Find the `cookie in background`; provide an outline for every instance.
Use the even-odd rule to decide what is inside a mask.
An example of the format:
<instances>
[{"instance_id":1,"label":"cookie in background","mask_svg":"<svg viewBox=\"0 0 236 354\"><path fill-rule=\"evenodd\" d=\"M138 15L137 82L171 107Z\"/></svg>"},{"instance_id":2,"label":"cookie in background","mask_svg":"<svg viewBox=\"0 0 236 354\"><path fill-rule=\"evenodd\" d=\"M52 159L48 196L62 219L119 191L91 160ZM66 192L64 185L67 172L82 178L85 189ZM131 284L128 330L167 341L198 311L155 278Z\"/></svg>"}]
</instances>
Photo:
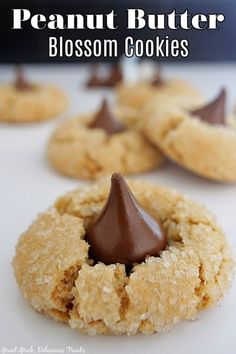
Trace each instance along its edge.
<instances>
[{"instance_id":1,"label":"cookie in background","mask_svg":"<svg viewBox=\"0 0 236 354\"><path fill-rule=\"evenodd\" d=\"M65 93L60 89L52 85L31 82L27 80L22 67L18 66L16 69L16 73L15 82L0 84L0 121L12 123L25 123L38 122L48 120L62 113L68 107L68 99Z\"/></svg>"},{"instance_id":2,"label":"cookie in background","mask_svg":"<svg viewBox=\"0 0 236 354\"><path fill-rule=\"evenodd\" d=\"M106 100L104 100L97 112L82 115L72 119L67 120L58 127L51 136L48 146L47 153L48 160L55 170L64 175L77 178L88 179L94 179L111 174L116 171L126 174L134 174L154 169L162 165L164 161L164 157L160 150L150 144L146 138L140 130L131 124L129 124L130 118L130 112L126 111L110 109Z\"/></svg>"},{"instance_id":3,"label":"cookie in background","mask_svg":"<svg viewBox=\"0 0 236 354\"><path fill-rule=\"evenodd\" d=\"M218 96L211 102L200 106L194 109L187 109L180 105L172 102L167 106L160 108L148 117L144 125L144 132L147 138L160 149L168 157L183 167L201 176L214 180L222 182L236 182L236 129L235 127L236 117L235 113L229 114L226 113L226 92L223 88Z\"/></svg>"},{"instance_id":4,"label":"cookie in background","mask_svg":"<svg viewBox=\"0 0 236 354\"><path fill-rule=\"evenodd\" d=\"M117 103L121 105L127 106L138 110L142 109L156 94L161 94L171 98L175 96L180 97L189 97L195 99L201 99L202 97L200 91L188 82L184 80L175 78L171 79L166 79L163 74L160 65L159 67L149 71L151 72L143 78L137 78L136 82L126 82L122 83L116 87L116 91ZM158 101L158 95L157 98Z\"/></svg>"}]
</instances>

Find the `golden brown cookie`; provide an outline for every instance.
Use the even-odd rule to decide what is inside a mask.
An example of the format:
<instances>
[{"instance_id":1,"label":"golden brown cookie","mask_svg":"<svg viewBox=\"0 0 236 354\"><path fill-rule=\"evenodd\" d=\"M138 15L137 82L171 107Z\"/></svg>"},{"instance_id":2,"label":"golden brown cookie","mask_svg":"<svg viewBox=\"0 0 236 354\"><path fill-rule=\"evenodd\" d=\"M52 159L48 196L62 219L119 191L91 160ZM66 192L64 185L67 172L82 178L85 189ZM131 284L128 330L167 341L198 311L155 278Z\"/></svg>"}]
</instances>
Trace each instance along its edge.
<instances>
[{"instance_id":1,"label":"golden brown cookie","mask_svg":"<svg viewBox=\"0 0 236 354\"><path fill-rule=\"evenodd\" d=\"M103 129L90 127L95 118L96 113L84 115L64 122L61 126L58 127L51 137L49 142L47 155L50 163L60 173L77 178L94 179L110 174L117 171L126 174L133 174L153 169L162 165L164 158L162 153L150 144L144 136L142 132L134 128L130 123L130 117L132 117L132 113L120 109L117 113L117 117L126 124L125 129L115 134L110 135Z\"/></svg>"},{"instance_id":2,"label":"golden brown cookie","mask_svg":"<svg viewBox=\"0 0 236 354\"><path fill-rule=\"evenodd\" d=\"M16 123L25 123L42 121L50 119L58 115L64 111L68 104L68 100L65 94L59 89L52 86L40 84L32 84L30 88L21 90L14 85L6 84L2 84L0 87L0 121Z\"/></svg>"},{"instance_id":3,"label":"golden brown cookie","mask_svg":"<svg viewBox=\"0 0 236 354\"><path fill-rule=\"evenodd\" d=\"M217 181L232 182L236 182L236 133L235 126L236 116L230 115L226 116L224 124L220 124L220 122L211 123L201 118L198 113L185 108L177 103L171 102L169 106L161 107L157 110L153 110L145 124L144 133L150 141L163 151L164 154L182 166L200 175ZM211 114L207 113L209 121L211 118Z\"/></svg>"},{"instance_id":4,"label":"golden brown cookie","mask_svg":"<svg viewBox=\"0 0 236 354\"><path fill-rule=\"evenodd\" d=\"M173 79L164 81L162 85L156 86L151 85L149 82L140 82L133 84L122 84L118 86L116 90L117 100L119 105L126 106L139 110L143 108L150 100L150 99L154 98L162 104L163 96L167 101L168 97L172 98L176 95L179 99L183 101L182 97L187 97L187 99L192 99L194 103L194 101L202 98L200 92L186 81L178 79ZM161 95L159 99L159 94Z\"/></svg>"},{"instance_id":5,"label":"golden brown cookie","mask_svg":"<svg viewBox=\"0 0 236 354\"><path fill-rule=\"evenodd\" d=\"M89 245L84 239L86 232L102 209L107 200L111 182L106 180L96 184L82 187L59 198L52 208L39 216L21 237L17 245L13 265L17 281L22 292L32 308L56 319L66 322L73 328L91 335L100 334L134 334L140 332L147 334L168 330L172 325L182 320L193 319L199 310L215 306L230 286L233 263L229 247L221 230L210 213L201 206L172 190L156 186L146 182L130 181L129 186L140 205L155 219L161 222L168 239L168 244L165 250L161 252L160 257L147 257L146 261L136 264L128 272L123 264L114 264L106 265L102 262L95 264L88 254Z\"/></svg>"}]
</instances>

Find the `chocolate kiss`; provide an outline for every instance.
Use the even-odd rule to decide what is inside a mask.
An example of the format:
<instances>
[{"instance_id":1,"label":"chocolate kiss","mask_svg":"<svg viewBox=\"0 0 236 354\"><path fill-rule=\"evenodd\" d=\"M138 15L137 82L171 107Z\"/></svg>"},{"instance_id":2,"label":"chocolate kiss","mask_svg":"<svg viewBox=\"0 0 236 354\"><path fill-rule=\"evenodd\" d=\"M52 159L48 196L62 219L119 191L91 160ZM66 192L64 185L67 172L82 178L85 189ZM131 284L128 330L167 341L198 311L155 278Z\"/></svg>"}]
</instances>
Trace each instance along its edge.
<instances>
[{"instance_id":1,"label":"chocolate kiss","mask_svg":"<svg viewBox=\"0 0 236 354\"><path fill-rule=\"evenodd\" d=\"M148 214L138 203L129 188L122 175L115 173L111 179L111 187L109 196L105 206L95 221L88 229L86 235L86 239L90 245L90 255L94 260L103 262L107 264L122 263L120 264L131 265L136 262L143 262L147 256L159 256L161 251L165 249L167 243L167 239L159 223Z\"/></svg>"},{"instance_id":2,"label":"chocolate kiss","mask_svg":"<svg viewBox=\"0 0 236 354\"><path fill-rule=\"evenodd\" d=\"M29 84L25 78L24 73L24 72L21 66L17 65L19 66L16 66L16 71L15 69L16 75L15 86L18 90L23 91L30 90L32 89L32 85L30 83Z\"/></svg>"},{"instance_id":3,"label":"chocolate kiss","mask_svg":"<svg viewBox=\"0 0 236 354\"><path fill-rule=\"evenodd\" d=\"M116 120L109 108L108 105L107 101L104 99L102 103L101 107L99 111L96 115L95 120L88 126L91 128L100 128L104 130L110 135L121 132L125 129L124 128L121 123Z\"/></svg>"},{"instance_id":4,"label":"chocolate kiss","mask_svg":"<svg viewBox=\"0 0 236 354\"><path fill-rule=\"evenodd\" d=\"M88 81L87 82L87 87L100 87L102 84L102 82L100 78L99 77L98 73L99 69L98 65L93 65L91 71L91 75Z\"/></svg>"},{"instance_id":5,"label":"chocolate kiss","mask_svg":"<svg viewBox=\"0 0 236 354\"><path fill-rule=\"evenodd\" d=\"M123 75L120 66L116 64L112 66L109 76L105 82L105 86L109 87L113 87L117 85L117 84L123 80Z\"/></svg>"},{"instance_id":6,"label":"chocolate kiss","mask_svg":"<svg viewBox=\"0 0 236 354\"><path fill-rule=\"evenodd\" d=\"M225 89L222 89L216 99L212 101L212 102L201 108L190 112L194 115L198 116L202 120L207 122L211 124L224 124L225 120L225 111L226 97L226 93Z\"/></svg>"},{"instance_id":7,"label":"chocolate kiss","mask_svg":"<svg viewBox=\"0 0 236 354\"><path fill-rule=\"evenodd\" d=\"M159 68L151 82L151 85L154 86L159 87L157 86L162 86L164 83L164 81L162 77L161 69Z\"/></svg>"}]
</instances>

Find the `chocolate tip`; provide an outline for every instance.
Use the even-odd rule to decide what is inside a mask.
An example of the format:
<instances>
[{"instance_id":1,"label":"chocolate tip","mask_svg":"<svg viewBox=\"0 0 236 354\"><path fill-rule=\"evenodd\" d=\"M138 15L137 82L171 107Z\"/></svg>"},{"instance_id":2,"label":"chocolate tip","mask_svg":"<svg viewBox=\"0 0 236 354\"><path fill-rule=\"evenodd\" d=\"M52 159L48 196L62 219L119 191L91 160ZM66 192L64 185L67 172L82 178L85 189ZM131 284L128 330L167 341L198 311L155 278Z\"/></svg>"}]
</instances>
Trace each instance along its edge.
<instances>
[{"instance_id":1,"label":"chocolate tip","mask_svg":"<svg viewBox=\"0 0 236 354\"><path fill-rule=\"evenodd\" d=\"M225 87L222 87L220 91L219 96L226 96L226 91Z\"/></svg>"},{"instance_id":2,"label":"chocolate tip","mask_svg":"<svg viewBox=\"0 0 236 354\"><path fill-rule=\"evenodd\" d=\"M111 190L116 193L119 193L120 197L121 195L121 199L124 203L124 198L122 196L126 195L126 203L127 205L129 199L130 201L134 198L133 197L132 193L125 179L121 173L114 173L111 178ZM126 208L125 203L124 205L122 204L124 208Z\"/></svg>"},{"instance_id":3,"label":"chocolate tip","mask_svg":"<svg viewBox=\"0 0 236 354\"><path fill-rule=\"evenodd\" d=\"M119 182L124 181L124 178L122 174L120 173L114 173L111 177L111 182L112 184L115 183Z\"/></svg>"},{"instance_id":4,"label":"chocolate tip","mask_svg":"<svg viewBox=\"0 0 236 354\"><path fill-rule=\"evenodd\" d=\"M165 80L163 78L162 70L162 66L159 64L156 70L155 69L154 77L151 83L154 86L159 86L163 85Z\"/></svg>"},{"instance_id":5,"label":"chocolate tip","mask_svg":"<svg viewBox=\"0 0 236 354\"><path fill-rule=\"evenodd\" d=\"M94 120L90 125L90 128L100 128L104 130L110 135L124 131L124 127L114 116L112 111L109 106L108 100L104 98L101 103L100 108L97 113Z\"/></svg>"},{"instance_id":6,"label":"chocolate tip","mask_svg":"<svg viewBox=\"0 0 236 354\"><path fill-rule=\"evenodd\" d=\"M192 110L192 114L197 116L202 120L208 123L213 124L224 124L225 122L225 116L226 96L226 90L223 86L219 91L219 92L215 99L214 99L209 103L206 105L200 108L193 111Z\"/></svg>"},{"instance_id":7,"label":"chocolate tip","mask_svg":"<svg viewBox=\"0 0 236 354\"><path fill-rule=\"evenodd\" d=\"M101 103L100 107L99 112L103 114L108 114L106 113L112 114L109 106L109 102L108 102L107 98L104 97L101 102Z\"/></svg>"},{"instance_id":8,"label":"chocolate tip","mask_svg":"<svg viewBox=\"0 0 236 354\"><path fill-rule=\"evenodd\" d=\"M105 107L106 108L110 107L109 106L107 98L103 97L105 98L102 99L101 106L103 109Z\"/></svg>"},{"instance_id":9,"label":"chocolate tip","mask_svg":"<svg viewBox=\"0 0 236 354\"><path fill-rule=\"evenodd\" d=\"M121 173L114 173L111 178L111 183L114 187L114 185L118 186L118 185L120 186L125 184L126 186L126 182L125 179Z\"/></svg>"},{"instance_id":10,"label":"chocolate tip","mask_svg":"<svg viewBox=\"0 0 236 354\"><path fill-rule=\"evenodd\" d=\"M116 172L112 174L111 179L113 180L114 178L114 180L118 178L119 180L119 178L123 178L122 174L117 172Z\"/></svg>"},{"instance_id":11,"label":"chocolate tip","mask_svg":"<svg viewBox=\"0 0 236 354\"><path fill-rule=\"evenodd\" d=\"M213 102L217 102L219 100L224 100L225 102L226 98L226 94L227 94L225 87L222 87L219 91L218 95L217 96L213 101Z\"/></svg>"}]
</instances>

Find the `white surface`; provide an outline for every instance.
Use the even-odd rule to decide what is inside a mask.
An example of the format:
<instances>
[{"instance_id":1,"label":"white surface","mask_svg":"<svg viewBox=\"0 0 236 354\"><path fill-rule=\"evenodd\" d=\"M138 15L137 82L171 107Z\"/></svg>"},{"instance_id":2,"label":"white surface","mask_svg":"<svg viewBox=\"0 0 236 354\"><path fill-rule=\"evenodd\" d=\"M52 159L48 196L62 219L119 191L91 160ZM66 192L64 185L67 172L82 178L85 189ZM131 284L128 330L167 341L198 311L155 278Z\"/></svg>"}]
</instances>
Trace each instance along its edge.
<instances>
[{"instance_id":1,"label":"white surface","mask_svg":"<svg viewBox=\"0 0 236 354\"><path fill-rule=\"evenodd\" d=\"M105 354L158 353L169 354L173 353L186 354L232 354L236 353L235 335L236 331L236 282L219 307L201 313L198 320L191 322L185 322L178 324L167 333L150 336L120 337L90 337L79 334L65 325L53 321L33 311L27 304L17 288L10 263L14 253L14 247L18 237L27 227L39 212L44 210L60 195L77 186L79 182L68 178L61 177L52 171L45 160L45 147L49 136L59 119L46 123L25 126L1 124L0 129L0 230L1 235L0 258L0 268L1 272L0 289L1 317L0 346L9 349L17 346L19 352L21 346L32 350L37 353L39 345L45 351L45 346L52 350L58 350L68 352L66 347L71 346L76 351L82 346L87 353ZM171 164L167 164L164 168L159 171L140 176L158 183L176 188L205 205L216 214L227 235L228 239L235 248L236 244L236 186L216 183L198 177ZM101 97L109 93L105 92L84 92L82 82L86 74L86 68L74 65L68 66L53 66L28 66L28 76L33 79L52 82L63 87L71 97L72 112L89 111L98 105ZM164 67L167 76L175 75L185 77L201 88L208 97L213 97L221 86L225 85L230 91L230 106L236 98L236 65L185 65L171 66ZM8 80L12 77L11 67L0 66L0 75L1 81Z\"/></svg>"}]
</instances>

